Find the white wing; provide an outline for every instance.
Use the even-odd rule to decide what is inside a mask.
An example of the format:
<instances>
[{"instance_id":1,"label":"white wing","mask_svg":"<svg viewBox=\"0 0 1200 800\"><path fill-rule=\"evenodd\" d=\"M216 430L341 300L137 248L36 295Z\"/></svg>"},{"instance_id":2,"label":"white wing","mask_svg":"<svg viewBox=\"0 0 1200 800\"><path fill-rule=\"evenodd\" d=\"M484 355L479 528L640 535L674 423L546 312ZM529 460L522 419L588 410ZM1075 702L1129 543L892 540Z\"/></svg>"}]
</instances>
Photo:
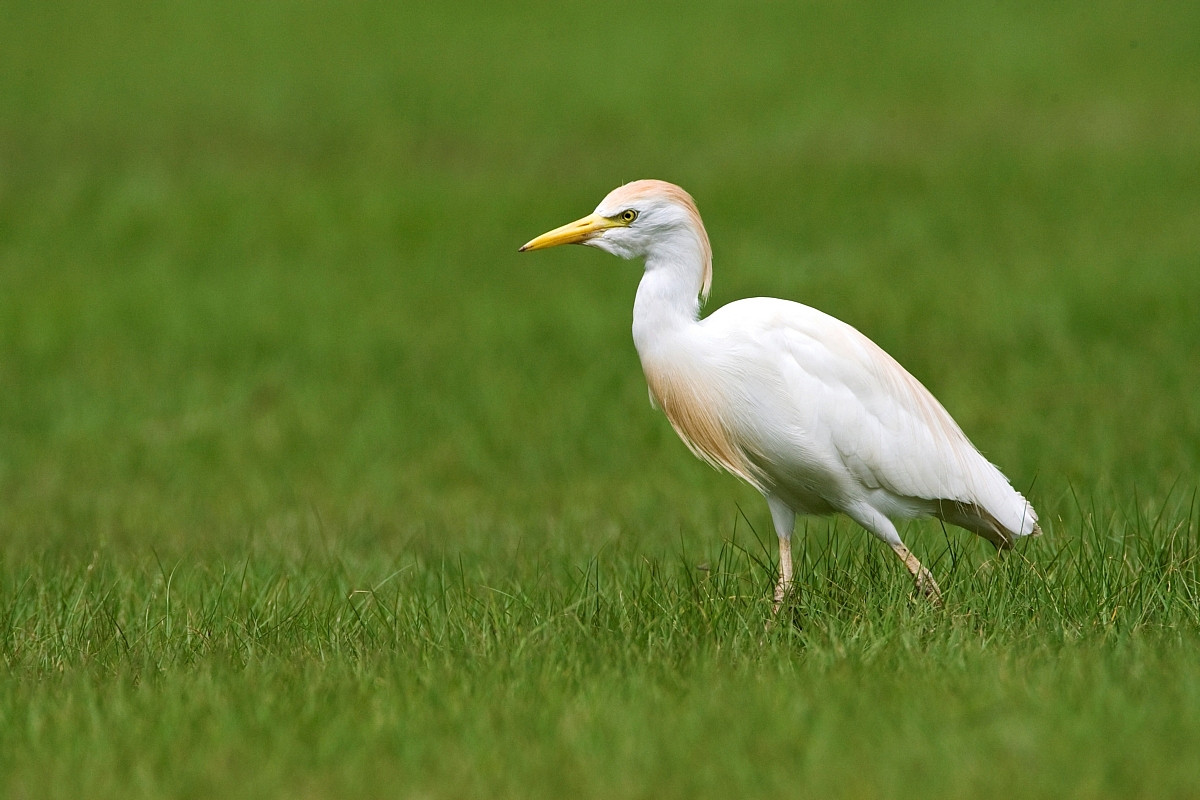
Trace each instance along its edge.
<instances>
[{"instance_id":1,"label":"white wing","mask_svg":"<svg viewBox=\"0 0 1200 800\"><path fill-rule=\"evenodd\" d=\"M978 452L941 404L895 360L856 329L818 310L784 300L754 298L727 305L704 320L705 334L722 340L720 351L734 354L720 367L731 379L724 385L744 387L731 405L730 422L764 461L763 470L774 482L808 493L820 493L835 510L842 503L885 494L895 502L892 513L911 500L954 523L975 529L967 512L974 507L1016 536L1033 532L1037 516L998 469Z\"/></svg>"}]
</instances>

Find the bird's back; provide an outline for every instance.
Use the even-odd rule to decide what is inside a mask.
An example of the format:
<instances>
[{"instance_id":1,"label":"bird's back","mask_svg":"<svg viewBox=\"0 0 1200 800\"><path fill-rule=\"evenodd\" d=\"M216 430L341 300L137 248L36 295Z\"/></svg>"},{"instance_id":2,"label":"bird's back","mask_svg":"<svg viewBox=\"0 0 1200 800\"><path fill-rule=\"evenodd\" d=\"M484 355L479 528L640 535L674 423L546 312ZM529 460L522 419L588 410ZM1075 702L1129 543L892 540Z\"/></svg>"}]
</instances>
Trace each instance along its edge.
<instances>
[{"instance_id":1,"label":"bird's back","mask_svg":"<svg viewBox=\"0 0 1200 800\"><path fill-rule=\"evenodd\" d=\"M699 323L692 339L676 342L674 385L700 384L710 388L700 402L712 404L727 441L736 443L762 488L789 499L798 512L844 511L849 504L865 502L892 518L933 514L1005 546L1016 537L1036 532L1036 513L999 470L979 453L941 404L903 367L856 329L824 313L797 303L769 298L753 298L726 305ZM727 458L714 458L673 419L676 428L694 450L728 469Z\"/></svg>"}]
</instances>

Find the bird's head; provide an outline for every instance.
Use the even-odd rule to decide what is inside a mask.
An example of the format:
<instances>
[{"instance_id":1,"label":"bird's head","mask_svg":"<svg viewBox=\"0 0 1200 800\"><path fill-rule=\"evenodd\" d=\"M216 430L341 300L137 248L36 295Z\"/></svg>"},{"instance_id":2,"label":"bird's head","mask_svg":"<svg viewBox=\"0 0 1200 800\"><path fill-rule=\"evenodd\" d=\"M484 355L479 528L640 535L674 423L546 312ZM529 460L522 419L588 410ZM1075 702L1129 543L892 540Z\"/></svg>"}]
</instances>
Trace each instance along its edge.
<instances>
[{"instance_id":1,"label":"bird's head","mask_svg":"<svg viewBox=\"0 0 1200 800\"><path fill-rule=\"evenodd\" d=\"M643 258L650 260L657 257L694 260L702 270L702 295L707 296L711 283L711 248L695 203L689 194L674 184L656 180L640 180L618 187L605 197L592 214L541 235L520 247L521 252L547 248L565 244L581 244L597 248L626 259Z\"/></svg>"}]
</instances>

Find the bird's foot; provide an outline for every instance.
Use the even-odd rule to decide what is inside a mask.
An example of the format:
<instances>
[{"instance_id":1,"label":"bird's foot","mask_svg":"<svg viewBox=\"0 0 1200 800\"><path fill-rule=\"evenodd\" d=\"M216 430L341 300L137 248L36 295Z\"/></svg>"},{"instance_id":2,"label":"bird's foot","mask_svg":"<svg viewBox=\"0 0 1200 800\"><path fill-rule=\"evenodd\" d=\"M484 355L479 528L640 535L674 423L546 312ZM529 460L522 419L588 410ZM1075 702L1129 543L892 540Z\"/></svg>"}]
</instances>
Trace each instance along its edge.
<instances>
[{"instance_id":1,"label":"bird's foot","mask_svg":"<svg viewBox=\"0 0 1200 800\"><path fill-rule=\"evenodd\" d=\"M915 578L915 585L918 593L924 597L935 607L939 608L943 606L942 593L932 574L923 565Z\"/></svg>"},{"instance_id":2,"label":"bird's foot","mask_svg":"<svg viewBox=\"0 0 1200 800\"><path fill-rule=\"evenodd\" d=\"M777 615L786 598L790 595L792 588L792 582L781 578L777 583L775 588L773 600L772 613L773 617Z\"/></svg>"},{"instance_id":3,"label":"bird's foot","mask_svg":"<svg viewBox=\"0 0 1200 800\"><path fill-rule=\"evenodd\" d=\"M793 585L791 581L785 581L781 578L777 584L774 592L771 616L767 621L765 625L765 632L771 632L777 619L779 619L780 610L784 607L785 601L789 599L792 593Z\"/></svg>"}]
</instances>

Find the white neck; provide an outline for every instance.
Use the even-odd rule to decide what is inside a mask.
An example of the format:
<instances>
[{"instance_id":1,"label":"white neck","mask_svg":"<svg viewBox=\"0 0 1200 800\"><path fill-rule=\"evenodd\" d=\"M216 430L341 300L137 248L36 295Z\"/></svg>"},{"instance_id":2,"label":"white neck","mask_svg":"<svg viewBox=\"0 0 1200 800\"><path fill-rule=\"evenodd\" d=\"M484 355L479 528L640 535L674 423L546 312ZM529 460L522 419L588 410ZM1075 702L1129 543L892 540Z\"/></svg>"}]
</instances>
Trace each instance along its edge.
<instances>
[{"instance_id":1,"label":"white neck","mask_svg":"<svg viewBox=\"0 0 1200 800\"><path fill-rule=\"evenodd\" d=\"M702 287L704 266L699 248L694 246L662 248L647 255L644 274L637 289L633 313L633 336L637 350L643 361L652 353L655 346L665 335L697 323L700 309L699 297Z\"/></svg>"}]
</instances>

